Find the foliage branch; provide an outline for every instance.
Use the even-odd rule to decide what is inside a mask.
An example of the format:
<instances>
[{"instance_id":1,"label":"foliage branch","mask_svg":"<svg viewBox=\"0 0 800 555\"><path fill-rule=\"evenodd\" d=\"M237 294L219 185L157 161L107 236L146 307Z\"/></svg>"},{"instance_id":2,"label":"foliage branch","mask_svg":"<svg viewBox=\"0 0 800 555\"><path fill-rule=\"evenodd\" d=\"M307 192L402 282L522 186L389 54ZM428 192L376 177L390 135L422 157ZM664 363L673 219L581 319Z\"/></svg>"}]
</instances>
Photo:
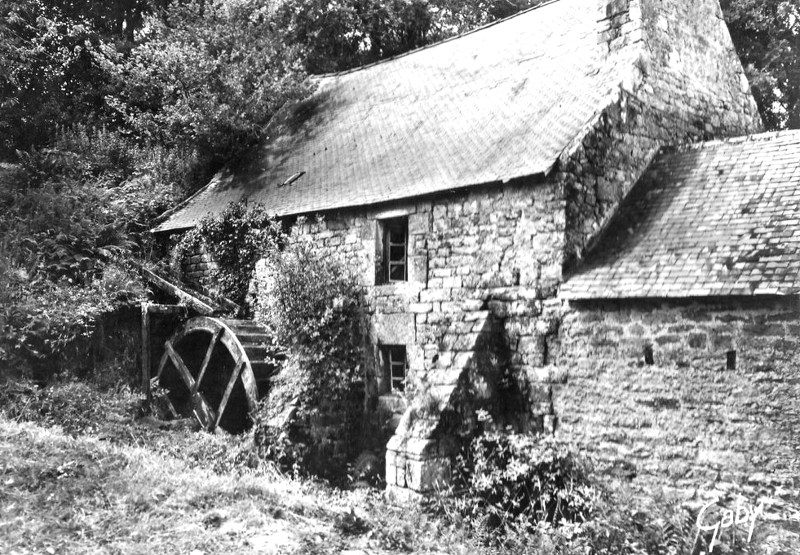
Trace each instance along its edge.
<instances>
[{"instance_id":1,"label":"foliage branch","mask_svg":"<svg viewBox=\"0 0 800 555\"><path fill-rule=\"evenodd\" d=\"M301 468L332 477L345 470L347 453L321 453L315 449L315 427L327 421L336 428L331 438L352 447L361 407L360 399L362 351L361 344L362 292L357 280L344 261L331 252L322 251L309 237L297 233L295 227L282 251L273 248L268 254L268 273L257 316L271 331L279 344L287 353L287 358L275 379L269 396L262 402L257 416L255 437L260 454L288 468Z\"/></svg>"},{"instance_id":2,"label":"foliage branch","mask_svg":"<svg viewBox=\"0 0 800 555\"><path fill-rule=\"evenodd\" d=\"M280 223L268 215L266 208L261 203L252 203L243 200L229 204L219 215L210 215L204 218L180 239L174 251L176 262L182 266L187 262L188 258L201 252L207 252L216 263L212 278L221 294L240 304L245 302L256 263L265 253L279 248L284 238Z\"/></svg>"}]
</instances>

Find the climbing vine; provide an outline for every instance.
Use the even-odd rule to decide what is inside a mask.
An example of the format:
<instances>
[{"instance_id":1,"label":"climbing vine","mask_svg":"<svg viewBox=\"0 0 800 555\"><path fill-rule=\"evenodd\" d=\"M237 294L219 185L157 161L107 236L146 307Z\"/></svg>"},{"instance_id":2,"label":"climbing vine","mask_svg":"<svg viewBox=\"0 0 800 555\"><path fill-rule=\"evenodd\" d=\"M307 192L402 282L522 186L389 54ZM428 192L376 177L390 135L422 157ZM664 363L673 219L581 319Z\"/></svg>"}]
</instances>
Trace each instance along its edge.
<instances>
[{"instance_id":1,"label":"climbing vine","mask_svg":"<svg viewBox=\"0 0 800 555\"><path fill-rule=\"evenodd\" d=\"M241 200L229 204L222 213L202 219L195 228L186 233L176 246L175 256L178 267L182 267L190 256L204 251L211 255L217 265L212 277L221 294L240 304L244 302L256 263L267 251L278 249L283 237L281 226L274 218L270 217L264 205Z\"/></svg>"},{"instance_id":2,"label":"climbing vine","mask_svg":"<svg viewBox=\"0 0 800 555\"><path fill-rule=\"evenodd\" d=\"M255 438L260 454L288 468L294 467L335 478L343 469L350 456L362 403L360 389L362 353L361 346L361 290L355 277L346 264L335 256L321 252L310 240L292 237L283 251L275 251L268 257L269 275L257 314L287 353L287 359L273 382L269 396L263 401L256 419Z\"/></svg>"}]
</instances>

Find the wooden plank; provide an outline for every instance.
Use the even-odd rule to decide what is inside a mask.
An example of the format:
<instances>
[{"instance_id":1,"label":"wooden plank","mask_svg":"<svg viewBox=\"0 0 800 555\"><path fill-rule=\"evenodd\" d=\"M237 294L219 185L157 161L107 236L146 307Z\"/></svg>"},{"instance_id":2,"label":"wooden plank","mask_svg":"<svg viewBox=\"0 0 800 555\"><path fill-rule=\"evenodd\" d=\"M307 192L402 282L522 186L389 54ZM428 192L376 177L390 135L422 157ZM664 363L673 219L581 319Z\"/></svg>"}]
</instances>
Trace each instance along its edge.
<instances>
[{"instance_id":1,"label":"wooden plank","mask_svg":"<svg viewBox=\"0 0 800 555\"><path fill-rule=\"evenodd\" d=\"M224 394L217 412L217 419L214 427L218 426L228 402L231 393L236 381L237 381L244 365L244 361L240 358L235 366L225 390Z\"/></svg>"},{"instance_id":2,"label":"wooden plank","mask_svg":"<svg viewBox=\"0 0 800 555\"><path fill-rule=\"evenodd\" d=\"M193 396L198 391L204 375L206 371L214 350L220 337L224 331L224 328L220 327L213 335L199 371L195 385L191 393Z\"/></svg>"},{"instance_id":3,"label":"wooden plank","mask_svg":"<svg viewBox=\"0 0 800 555\"><path fill-rule=\"evenodd\" d=\"M213 314L217 307L212 306L209 304L188 293L179 287L158 276L149 270L142 267L141 271L143 275L149 282L177 298L191 308L202 314L207 315Z\"/></svg>"},{"instance_id":4,"label":"wooden plank","mask_svg":"<svg viewBox=\"0 0 800 555\"><path fill-rule=\"evenodd\" d=\"M160 379L165 368L166 363L169 359L169 354L166 350L166 346L169 342L168 340L165 344L165 351L160 360L158 369L156 377L154 378L156 381Z\"/></svg>"},{"instance_id":5,"label":"wooden plank","mask_svg":"<svg viewBox=\"0 0 800 555\"><path fill-rule=\"evenodd\" d=\"M254 414L257 410L258 390L256 381L251 369L248 371L243 371L241 377L247 399L249 412Z\"/></svg>"},{"instance_id":6,"label":"wooden plank","mask_svg":"<svg viewBox=\"0 0 800 555\"><path fill-rule=\"evenodd\" d=\"M180 356L175 352L170 341L166 341L165 344L165 349L166 353L172 361L190 391L193 390L195 382L193 377Z\"/></svg>"},{"instance_id":7,"label":"wooden plank","mask_svg":"<svg viewBox=\"0 0 800 555\"><path fill-rule=\"evenodd\" d=\"M148 401L151 400L150 377L151 352L150 345L150 322L149 313L150 303L144 302L141 305L141 360L142 382L141 387L145 394Z\"/></svg>"},{"instance_id":8,"label":"wooden plank","mask_svg":"<svg viewBox=\"0 0 800 555\"><path fill-rule=\"evenodd\" d=\"M193 414L198 421L206 430L211 431L216 427L219 420L219 418L214 412L201 393L198 393L192 397L193 409Z\"/></svg>"},{"instance_id":9,"label":"wooden plank","mask_svg":"<svg viewBox=\"0 0 800 555\"><path fill-rule=\"evenodd\" d=\"M200 424L206 429L210 431L214 429L219 419L208 404L204 397L200 392L196 392L192 397L193 409L193 414ZM182 378L190 390L195 392L195 381L182 359L174 350L170 341L166 341L165 348L167 353L181 375Z\"/></svg>"},{"instance_id":10,"label":"wooden plank","mask_svg":"<svg viewBox=\"0 0 800 555\"><path fill-rule=\"evenodd\" d=\"M148 307L148 312L151 314L180 314L185 315L187 312L187 307L180 305L167 305L161 304L147 303Z\"/></svg>"}]
</instances>

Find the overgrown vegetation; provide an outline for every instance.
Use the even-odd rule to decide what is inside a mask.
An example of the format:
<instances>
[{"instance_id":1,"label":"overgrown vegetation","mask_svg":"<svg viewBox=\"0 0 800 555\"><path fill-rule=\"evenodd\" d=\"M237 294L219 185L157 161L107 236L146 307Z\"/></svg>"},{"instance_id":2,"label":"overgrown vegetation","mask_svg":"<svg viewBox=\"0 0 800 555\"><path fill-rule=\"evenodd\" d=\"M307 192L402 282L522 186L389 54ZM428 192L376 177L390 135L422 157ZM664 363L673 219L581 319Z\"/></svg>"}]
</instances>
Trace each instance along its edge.
<instances>
[{"instance_id":1,"label":"overgrown vegetation","mask_svg":"<svg viewBox=\"0 0 800 555\"><path fill-rule=\"evenodd\" d=\"M282 225L269 215L266 207L259 203L249 204L243 200L229 205L217 216L212 215L202 219L197 226L184 234L174 249L176 271L180 275L180 267L186 264L187 258L200 252L207 252L217 264L212 278L220 294L239 304L244 304L256 262L268 252L278 252L284 239Z\"/></svg>"},{"instance_id":2,"label":"overgrown vegetation","mask_svg":"<svg viewBox=\"0 0 800 555\"><path fill-rule=\"evenodd\" d=\"M521 533L534 531L538 523L560 524L586 522L594 509L598 494L590 484L587 469L580 464L573 453L550 438L523 435L493 434L479 436L473 440L468 458L459 464L459 468L465 469L468 494L461 500L464 517L477 529L489 534L512 529Z\"/></svg>"},{"instance_id":3,"label":"overgrown vegetation","mask_svg":"<svg viewBox=\"0 0 800 555\"><path fill-rule=\"evenodd\" d=\"M172 195L155 187L151 179L141 177L134 168L161 164L149 151L137 150L118 136L103 131L93 132L83 127L59 132L57 149L23 154L19 165L0 174L0 297L0 366L14 369L19 373L42 377L70 367L72 361L79 365L96 327L97 319L121 306L144 298L146 292L129 259L143 255L151 240L144 234L149 220L174 199Z\"/></svg>"},{"instance_id":4,"label":"overgrown vegetation","mask_svg":"<svg viewBox=\"0 0 800 555\"><path fill-rule=\"evenodd\" d=\"M661 492L639 490L600 469L579 465L562 445L523 447L528 440L477 440L474 485L462 498L443 493L430 497L425 504L397 505L373 489L340 490L309 479L289 478L253 456L249 437L206 434L191 426L170 426L143 415L143 399L126 388L100 389L92 383L69 381L40 388L18 383L0 384L0 527L0 551L83 553L112 548L123 553L147 551L155 552L255 553L267 545L295 553L336 553L349 549L395 553L422 552L547 555L698 555L709 552L710 532L696 539L696 510ZM527 505L511 503L507 510L483 513L474 508L492 498L498 508L507 502L492 495L505 490L512 499L529 486L551 494L540 507L555 507L557 498L581 502L570 506L591 508L590 518L549 522L546 515L556 515L559 511L518 509ZM797 545L778 543L758 527L750 545L743 534L723 536L714 553L795 552ZM536 484L534 477L556 477L554 484Z\"/></svg>"},{"instance_id":5,"label":"overgrown vegetation","mask_svg":"<svg viewBox=\"0 0 800 555\"><path fill-rule=\"evenodd\" d=\"M288 355L268 397L262 401L255 427L256 444L261 455L286 467L306 468L332 476L341 474L353 453L341 448L356 446L357 423L362 407L360 392L362 352L361 347L361 290L355 277L343 261L330 254L322 254L308 239L288 236L284 250L274 249L268 253L269 273L265 304L258 308L258 315Z\"/></svg>"}]
</instances>

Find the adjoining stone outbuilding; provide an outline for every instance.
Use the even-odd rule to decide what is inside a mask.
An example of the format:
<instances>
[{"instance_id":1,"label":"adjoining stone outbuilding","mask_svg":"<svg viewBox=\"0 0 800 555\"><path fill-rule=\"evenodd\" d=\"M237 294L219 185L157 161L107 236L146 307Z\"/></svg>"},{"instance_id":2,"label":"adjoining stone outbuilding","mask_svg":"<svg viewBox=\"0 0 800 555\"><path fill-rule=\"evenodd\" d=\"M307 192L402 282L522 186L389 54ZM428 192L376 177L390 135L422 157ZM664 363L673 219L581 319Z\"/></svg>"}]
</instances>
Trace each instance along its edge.
<instances>
[{"instance_id":1,"label":"adjoining stone outbuilding","mask_svg":"<svg viewBox=\"0 0 800 555\"><path fill-rule=\"evenodd\" d=\"M796 518L800 469L800 226L800 131L791 131L664 149L623 203L611 224L583 263L561 286L560 297L568 301L560 326L557 366L568 370L568 381L553 394L555 409L560 418L560 432L587 446L610 466L645 483L660 483L685 491L723 492L726 487L772 497L772 512L784 510L787 520Z\"/></svg>"},{"instance_id":2,"label":"adjoining stone outbuilding","mask_svg":"<svg viewBox=\"0 0 800 555\"><path fill-rule=\"evenodd\" d=\"M302 231L324 251L345 257L361 273L371 328L364 361L371 419L392 411L402 415L386 450L386 480L391 486L425 492L447 476L457 441L488 426L589 436L594 417L613 403L590 396L615 386L603 376L577 370L605 331L589 324L604 321L607 302L569 305L559 293L565 278L579 271L621 203L663 147L759 132L762 124L716 0L555 0L474 32L367 67L317 78L317 91L301 105L289 107L273 122L272 139L255 151L247 163L222 173L157 228L157 233L181 231L243 196L262 203L281 218L321 214L302 224ZM652 358L665 361L661 331L653 331ZM674 159L664 153L653 168L667 167ZM567 287L580 292L578 273ZM713 345L716 336L706 330L706 345ZM609 358L621 344L607 344ZM635 357L643 356L645 345L636 345ZM620 309L610 309L608 328Z\"/></svg>"}]
</instances>

